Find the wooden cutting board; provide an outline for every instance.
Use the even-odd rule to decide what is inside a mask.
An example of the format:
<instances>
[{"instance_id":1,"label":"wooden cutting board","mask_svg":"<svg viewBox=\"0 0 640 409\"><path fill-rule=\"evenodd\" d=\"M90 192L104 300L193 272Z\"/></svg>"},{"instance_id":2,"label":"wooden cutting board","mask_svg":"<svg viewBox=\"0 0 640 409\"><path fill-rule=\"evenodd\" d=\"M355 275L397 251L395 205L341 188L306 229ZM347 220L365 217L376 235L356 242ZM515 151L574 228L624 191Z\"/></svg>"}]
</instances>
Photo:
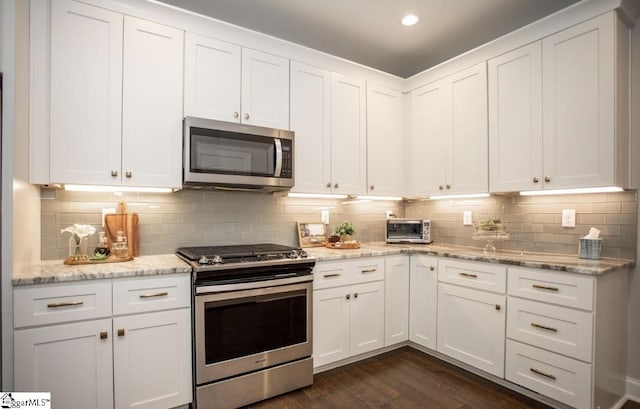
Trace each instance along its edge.
<instances>
[{"instance_id":1,"label":"wooden cutting board","mask_svg":"<svg viewBox=\"0 0 640 409\"><path fill-rule=\"evenodd\" d=\"M137 213L124 213L120 214L105 214L105 233L108 241L109 249L113 243L117 241L117 232L122 231L127 238L129 250L129 255L135 257L139 256L140 252L139 221L139 217Z\"/></svg>"}]
</instances>

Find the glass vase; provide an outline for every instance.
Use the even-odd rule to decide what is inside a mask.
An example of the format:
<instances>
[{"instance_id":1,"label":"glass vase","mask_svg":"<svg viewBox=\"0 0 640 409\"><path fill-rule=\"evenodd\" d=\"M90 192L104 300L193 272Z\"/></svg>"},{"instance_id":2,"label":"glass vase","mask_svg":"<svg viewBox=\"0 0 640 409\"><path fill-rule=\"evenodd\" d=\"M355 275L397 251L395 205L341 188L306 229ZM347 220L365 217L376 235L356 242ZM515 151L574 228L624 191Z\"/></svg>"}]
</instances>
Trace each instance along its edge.
<instances>
[{"instance_id":1,"label":"glass vase","mask_svg":"<svg viewBox=\"0 0 640 409\"><path fill-rule=\"evenodd\" d=\"M69 258L76 259L81 259L87 256L88 237L78 238L72 235L69 239L69 244L68 242L69 250Z\"/></svg>"}]
</instances>

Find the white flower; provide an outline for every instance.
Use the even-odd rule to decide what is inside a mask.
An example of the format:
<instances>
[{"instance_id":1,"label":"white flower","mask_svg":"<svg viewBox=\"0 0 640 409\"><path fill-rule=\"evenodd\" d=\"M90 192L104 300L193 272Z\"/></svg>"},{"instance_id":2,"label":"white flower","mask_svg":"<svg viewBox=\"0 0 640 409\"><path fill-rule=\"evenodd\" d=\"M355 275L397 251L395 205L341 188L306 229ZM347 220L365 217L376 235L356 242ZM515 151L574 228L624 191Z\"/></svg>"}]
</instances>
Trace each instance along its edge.
<instances>
[{"instance_id":1,"label":"white flower","mask_svg":"<svg viewBox=\"0 0 640 409\"><path fill-rule=\"evenodd\" d=\"M78 245L80 243L81 239L90 235L95 234L96 230L92 225L80 224L75 224L73 225L61 230L61 233L68 232L72 234L72 236Z\"/></svg>"}]
</instances>

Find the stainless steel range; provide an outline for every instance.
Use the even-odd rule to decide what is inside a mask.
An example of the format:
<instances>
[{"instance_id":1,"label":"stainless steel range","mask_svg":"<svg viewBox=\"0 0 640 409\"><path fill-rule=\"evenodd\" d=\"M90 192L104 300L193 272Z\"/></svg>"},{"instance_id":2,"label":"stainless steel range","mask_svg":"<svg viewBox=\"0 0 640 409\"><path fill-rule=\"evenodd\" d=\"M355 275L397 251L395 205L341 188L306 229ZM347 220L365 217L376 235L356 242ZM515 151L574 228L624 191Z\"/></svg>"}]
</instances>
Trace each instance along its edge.
<instances>
[{"instance_id":1,"label":"stainless steel range","mask_svg":"<svg viewBox=\"0 0 640 409\"><path fill-rule=\"evenodd\" d=\"M193 312L194 328L195 407L199 409L218 409L235 408L309 385L313 382L312 343L312 270L316 261L302 249L274 244L202 247L186 247L177 249L176 253L194 268Z\"/></svg>"}]
</instances>

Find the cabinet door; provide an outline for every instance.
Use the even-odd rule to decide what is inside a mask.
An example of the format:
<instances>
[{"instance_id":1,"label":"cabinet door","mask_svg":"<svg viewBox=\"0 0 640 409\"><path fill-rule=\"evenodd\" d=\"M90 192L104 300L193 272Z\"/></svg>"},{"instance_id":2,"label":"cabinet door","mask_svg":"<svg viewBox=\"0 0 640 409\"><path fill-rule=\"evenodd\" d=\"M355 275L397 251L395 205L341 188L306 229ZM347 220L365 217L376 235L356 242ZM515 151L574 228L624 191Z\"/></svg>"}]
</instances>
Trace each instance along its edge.
<instances>
[{"instance_id":1,"label":"cabinet door","mask_svg":"<svg viewBox=\"0 0 640 409\"><path fill-rule=\"evenodd\" d=\"M549 181L544 187L552 189L601 186L614 185L614 156L616 128L615 117L615 36L614 25L616 17L615 12L611 12L543 39L543 126L544 172Z\"/></svg>"},{"instance_id":2,"label":"cabinet door","mask_svg":"<svg viewBox=\"0 0 640 409\"><path fill-rule=\"evenodd\" d=\"M385 346L387 346L405 341L409 338L409 257L405 255L387 256L385 262Z\"/></svg>"},{"instance_id":3,"label":"cabinet door","mask_svg":"<svg viewBox=\"0 0 640 409\"><path fill-rule=\"evenodd\" d=\"M350 307L350 297L349 287L340 287L313 291L313 352L314 366L316 367L331 363L349 357Z\"/></svg>"},{"instance_id":4,"label":"cabinet door","mask_svg":"<svg viewBox=\"0 0 640 409\"><path fill-rule=\"evenodd\" d=\"M413 91L410 96L411 106L411 114L409 148L409 164L407 189L410 196L418 196L422 197L437 193L444 189L446 177L445 171L449 137L448 128L450 113L447 109L447 101L448 97L445 80L437 82L424 86Z\"/></svg>"},{"instance_id":5,"label":"cabinet door","mask_svg":"<svg viewBox=\"0 0 640 409\"><path fill-rule=\"evenodd\" d=\"M458 73L450 77L450 107L451 111L450 154L447 164L447 175L446 192L454 194L480 193L488 192L488 148L487 113L487 88L486 65L484 62L466 70ZM438 153L437 151L429 156L429 160Z\"/></svg>"},{"instance_id":6,"label":"cabinet door","mask_svg":"<svg viewBox=\"0 0 640 409\"><path fill-rule=\"evenodd\" d=\"M309 193L331 193L331 134L330 101L331 79L329 71L292 61L291 66L291 128L295 133L295 186L291 191Z\"/></svg>"},{"instance_id":7,"label":"cabinet door","mask_svg":"<svg viewBox=\"0 0 640 409\"><path fill-rule=\"evenodd\" d=\"M113 318L115 340L113 345L114 369L115 408L144 408L173 407L190 403L192 399L191 366L191 346L190 309L181 309Z\"/></svg>"},{"instance_id":8,"label":"cabinet door","mask_svg":"<svg viewBox=\"0 0 640 409\"><path fill-rule=\"evenodd\" d=\"M405 158L405 147L403 111L403 94L399 91L367 83L367 188L370 195L405 196Z\"/></svg>"},{"instance_id":9,"label":"cabinet door","mask_svg":"<svg viewBox=\"0 0 640 409\"><path fill-rule=\"evenodd\" d=\"M332 185L334 193L353 194L366 194L366 122L365 85L364 81L360 81L336 74L332 74L331 103L331 151Z\"/></svg>"},{"instance_id":10,"label":"cabinet door","mask_svg":"<svg viewBox=\"0 0 640 409\"><path fill-rule=\"evenodd\" d=\"M241 106L242 116L241 121L248 124L283 129L289 129L289 60L281 57L251 49L242 48L242 77Z\"/></svg>"},{"instance_id":11,"label":"cabinet door","mask_svg":"<svg viewBox=\"0 0 640 409\"><path fill-rule=\"evenodd\" d=\"M185 71L184 94L184 116L191 116L231 122L240 122L241 58L241 46L193 33L187 32L185 36Z\"/></svg>"},{"instance_id":12,"label":"cabinet door","mask_svg":"<svg viewBox=\"0 0 640 409\"><path fill-rule=\"evenodd\" d=\"M505 296L439 283L438 290L437 351L499 377L503 377L504 373L505 323Z\"/></svg>"},{"instance_id":13,"label":"cabinet door","mask_svg":"<svg viewBox=\"0 0 640 409\"><path fill-rule=\"evenodd\" d=\"M14 331L14 389L18 391L44 391L51 392L51 397L56 407L74 409L113 409L113 383L111 319L104 319ZM103 332L105 339L100 339Z\"/></svg>"},{"instance_id":14,"label":"cabinet door","mask_svg":"<svg viewBox=\"0 0 640 409\"><path fill-rule=\"evenodd\" d=\"M183 32L174 28L127 16L125 20L123 94L123 128L122 159L123 185L158 187L173 187L180 188L182 184L182 116L183 62Z\"/></svg>"},{"instance_id":15,"label":"cabinet door","mask_svg":"<svg viewBox=\"0 0 640 409\"><path fill-rule=\"evenodd\" d=\"M438 262L437 258L428 256L411 256L410 263L410 284L409 339L417 344L436 350L437 312L438 293L437 286L437 272Z\"/></svg>"},{"instance_id":16,"label":"cabinet door","mask_svg":"<svg viewBox=\"0 0 640 409\"><path fill-rule=\"evenodd\" d=\"M541 42L536 42L489 60L488 65L489 116L489 176L491 192L503 192L541 189L543 185L542 164L542 75Z\"/></svg>"},{"instance_id":17,"label":"cabinet door","mask_svg":"<svg viewBox=\"0 0 640 409\"><path fill-rule=\"evenodd\" d=\"M367 283L355 285L351 287L350 318L351 329L350 334L350 355L352 356L371 351L380 348L384 347L384 323L385 319L384 310L384 281Z\"/></svg>"},{"instance_id":18,"label":"cabinet door","mask_svg":"<svg viewBox=\"0 0 640 409\"><path fill-rule=\"evenodd\" d=\"M121 153L122 60L123 15L69 0L54 1L51 6L51 50L50 141L50 182L113 185L120 185ZM112 169L118 176L111 176Z\"/></svg>"}]
</instances>

